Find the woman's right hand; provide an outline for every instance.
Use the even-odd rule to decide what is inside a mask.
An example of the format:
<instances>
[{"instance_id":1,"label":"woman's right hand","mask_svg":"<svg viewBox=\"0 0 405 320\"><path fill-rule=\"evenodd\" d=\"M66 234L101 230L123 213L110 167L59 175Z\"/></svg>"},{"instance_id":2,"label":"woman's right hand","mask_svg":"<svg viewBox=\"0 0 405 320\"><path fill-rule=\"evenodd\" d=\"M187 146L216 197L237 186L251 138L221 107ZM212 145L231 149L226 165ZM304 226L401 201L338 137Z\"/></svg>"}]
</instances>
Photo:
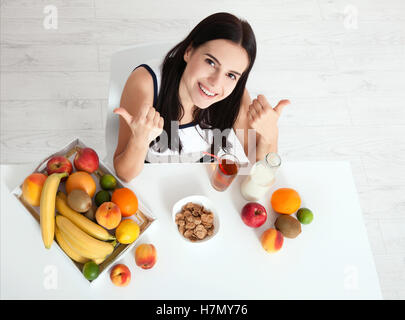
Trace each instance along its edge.
<instances>
[{"instance_id":1,"label":"woman's right hand","mask_svg":"<svg viewBox=\"0 0 405 320\"><path fill-rule=\"evenodd\" d=\"M139 115L133 116L125 109L121 107L114 109L113 113L120 115L125 121L128 125L136 141L143 142L147 142L148 145L154 140L162 133L163 129L164 120L152 105L150 108L146 108L142 113L139 113Z\"/></svg>"}]
</instances>

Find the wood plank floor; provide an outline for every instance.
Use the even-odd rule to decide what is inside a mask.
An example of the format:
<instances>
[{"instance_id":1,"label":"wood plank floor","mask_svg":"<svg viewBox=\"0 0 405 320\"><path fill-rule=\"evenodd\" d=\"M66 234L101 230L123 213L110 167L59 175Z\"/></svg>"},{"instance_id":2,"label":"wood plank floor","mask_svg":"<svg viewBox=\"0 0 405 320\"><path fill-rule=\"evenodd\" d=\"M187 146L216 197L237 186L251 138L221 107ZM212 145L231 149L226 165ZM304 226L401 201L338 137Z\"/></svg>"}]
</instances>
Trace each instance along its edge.
<instances>
[{"instance_id":1,"label":"wood plank floor","mask_svg":"<svg viewBox=\"0 0 405 320\"><path fill-rule=\"evenodd\" d=\"M254 29L258 45L258 56L248 86L252 96L263 92L273 105L281 98L289 98L293 103L285 109L280 121L280 154L284 160L348 160L351 164L380 281L384 299L405 299L405 49L405 0L375 0L290 0L249 1L241 0L206 0L202 6L200 2L184 0L157 0L148 2L135 0L53 0L52 4L58 11L57 29L44 29L45 8L50 2L43 0L1 0L0 48L1 52L1 158L1 163L23 163L38 161L78 136L105 155L104 134L111 54L122 48L151 41L181 41L194 25L209 14L220 11L228 11L248 20Z\"/></svg>"}]
</instances>

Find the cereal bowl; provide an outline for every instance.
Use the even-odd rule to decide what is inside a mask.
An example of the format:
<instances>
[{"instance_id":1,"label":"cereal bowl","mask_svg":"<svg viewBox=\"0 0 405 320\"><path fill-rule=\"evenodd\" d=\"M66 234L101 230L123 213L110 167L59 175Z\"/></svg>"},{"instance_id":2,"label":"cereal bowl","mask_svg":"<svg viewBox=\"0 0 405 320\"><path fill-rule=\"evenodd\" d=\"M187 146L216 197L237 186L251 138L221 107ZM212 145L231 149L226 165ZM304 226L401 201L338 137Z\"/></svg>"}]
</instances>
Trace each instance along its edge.
<instances>
[{"instance_id":1,"label":"cereal bowl","mask_svg":"<svg viewBox=\"0 0 405 320\"><path fill-rule=\"evenodd\" d=\"M175 203L172 210L172 217L176 231L181 238L186 241L192 243L200 243L208 241L218 233L219 227L219 218L217 210L211 200L204 196L194 195L182 199ZM183 224L178 220L183 220L184 222L182 231L179 224ZM177 216L178 213L182 213L182 216ZM184 231L185 235L180 232Z\"/></svg>"}]
</instances>

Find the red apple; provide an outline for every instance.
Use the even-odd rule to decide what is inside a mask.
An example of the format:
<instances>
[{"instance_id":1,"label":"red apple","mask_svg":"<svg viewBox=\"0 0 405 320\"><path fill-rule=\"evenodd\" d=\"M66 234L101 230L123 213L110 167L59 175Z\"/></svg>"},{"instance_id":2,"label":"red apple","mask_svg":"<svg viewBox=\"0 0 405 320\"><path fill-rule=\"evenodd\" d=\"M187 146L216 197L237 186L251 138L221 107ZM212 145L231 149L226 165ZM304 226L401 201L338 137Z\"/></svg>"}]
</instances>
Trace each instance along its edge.
<instances>
[{"instance_id":1,"label":"red apple","mask_svg":"<svg viewBox=\"0 0 405 320\"><path fill-rule=\"evenodd\" d=\"M73 169L72 165L69 159L64 156L55 156L48 160L46 168L48 176L52 174L53 173L60 173L67 172L69 176L72 173ZM67 177L65 177L61 180L63 181L67 179Z\"/></svg>"},{"instance_id":2,"label":"red apple","mask_svg":"<svg viewBox=\"0 0 405 320\"><path fill-rule=\"evenodd\" d=\"M89 148L78 148L76 155L74 159L74 165L77 171L85 171L89 173L92 173L99 168L99 159L97 154L93 149Z\"/></svg>"},{"instance_id":3,"label":"red apple","mask_svg":"<svg viewBox=\"0 0 405 320\"><path fill-rule=\"evenodd\" d=\"M253 202L249 202L243 207L241 215L243 221L247 226L255 228L262 226L265 222L267 218L267 214L266 210L261 204Z\"/></svg>"},{"instance_id":4,"label":"red apple","mask_svg":"<svg viewBox=\"0 0 405 320\"><path fill-rule=\"evenodd\" d=\"M117 264L119 265L114 266L112 270L111 269L110 277L111 281L117 286L123 287L126 286L130 283L131 277L131 273L129 269L126 265L122 264Z\"/></svg>"}]
</instances>

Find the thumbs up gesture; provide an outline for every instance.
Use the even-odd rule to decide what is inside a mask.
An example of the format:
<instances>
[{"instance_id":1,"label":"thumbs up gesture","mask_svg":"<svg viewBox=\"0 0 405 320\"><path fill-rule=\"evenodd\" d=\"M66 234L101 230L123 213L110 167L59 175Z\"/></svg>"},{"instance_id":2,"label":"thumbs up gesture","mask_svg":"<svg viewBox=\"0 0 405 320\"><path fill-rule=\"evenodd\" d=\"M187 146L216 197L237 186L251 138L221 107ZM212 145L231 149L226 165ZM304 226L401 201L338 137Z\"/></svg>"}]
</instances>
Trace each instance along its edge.
<instances>
[{"instance_id":1,"label":"thumbs up gesture","mask_svg":"<svg viewBox=\"0 0 405 320\"><path fill-rule=\"evenodd\" d=\"M126 109L121 107L114 109L113 113L120 115L125 121L128 125L135 139L141 143L146 143L148 144L154 140L162 133L163 129L164 120L152 105L150 108L146 108L136 116L132 116Z\"/></svg>"},{"instance_id":2,"label":"thumbs up gesture","mask_svg":"<svg viewBox=\"0 0 405 320\"><path fill-rule=\"evenodd\" d=\"M276 107L272 108L264 95L258 95L257 99L253 99L253 100L249 107L248 112L248 118L250 127L256 130L256 131L261 137L265 141L272 141L273 138L278 136L278 120L285 106L290 105L290 100L280 100Z\"/></svg>"}]
</instances>

